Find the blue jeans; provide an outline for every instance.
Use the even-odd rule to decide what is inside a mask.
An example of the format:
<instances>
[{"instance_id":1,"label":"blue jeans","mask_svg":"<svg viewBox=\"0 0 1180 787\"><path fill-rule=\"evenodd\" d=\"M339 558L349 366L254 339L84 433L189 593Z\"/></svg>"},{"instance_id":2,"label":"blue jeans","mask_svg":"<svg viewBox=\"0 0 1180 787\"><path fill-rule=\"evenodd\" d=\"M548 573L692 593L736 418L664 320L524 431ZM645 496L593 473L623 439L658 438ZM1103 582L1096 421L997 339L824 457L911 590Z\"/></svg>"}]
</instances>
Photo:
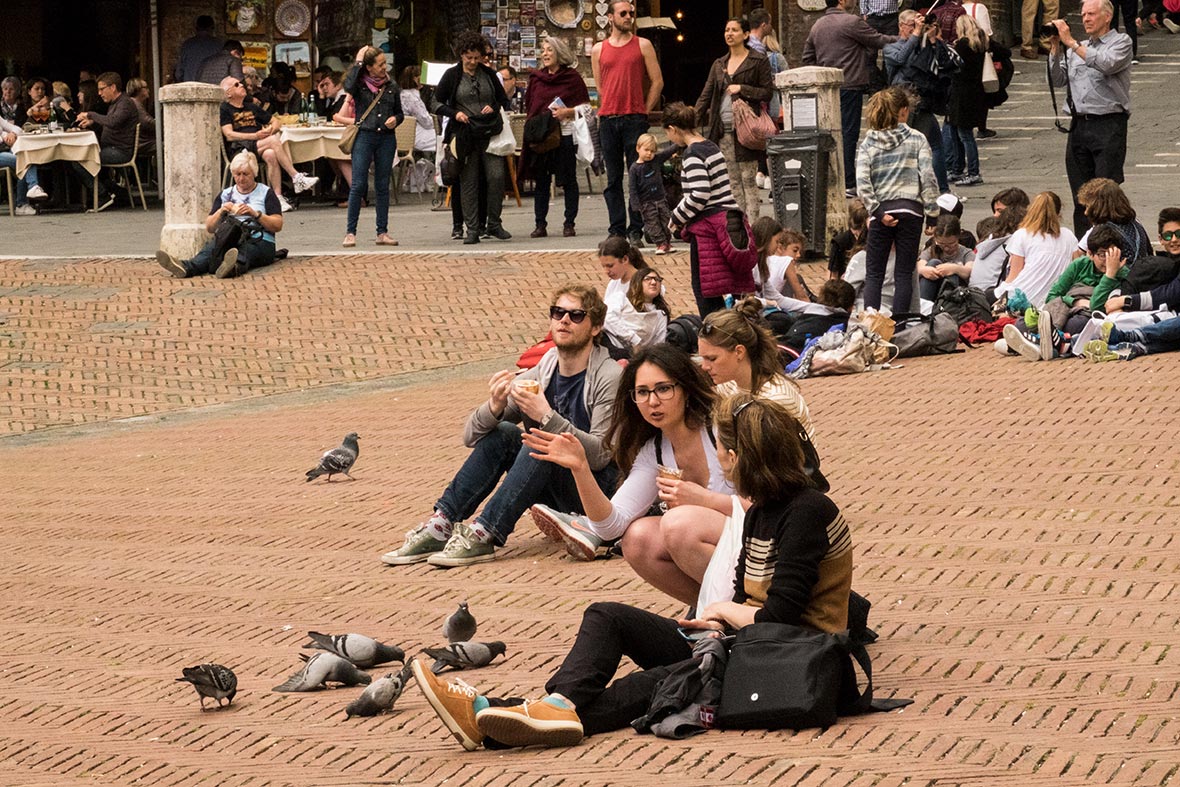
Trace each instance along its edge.
<instances>
[{"instance_id":1,"label":"blue jeans","mask_svg":"<svg viewBox=\"0 0 1180 787\"><path fill-rule=\"evenodd\" d=\"M37 169L36 165L30 165L24 177L17 179L16 184L15 204L19 206L27 203L27 190L33 186L39 185ZM16 166L16 155L8 151L0 152L0 169L12 169L15 174Z\"/></svg>"},{"instance_id":2,"label":"blue jeans","mask_svg":"<svg viewBox=\"0 0 1180 787\"><path fill-rule=\"evenodd\" d=\"M274 262L276 250L275 243L258 236L249 236L244 233L237 246L239 251L238 262L238 272L244 272L251 269L267 266ZM190 277L214 272L220 265L224 257L216 254L215 243L210 240L194 257L181 263Z\"/></svg>"},{"instance_id":3,"label":"blue jeans","mask_svg":"<svg viewBox=\"0 0 1180 787\"><path fill-rule=\"evenodd\" d=\"M969 176L979 176L979 163L978 150L972 127L953 126L949 122L943 125L943 143L947 171L954 173L964 172Z\"/></svg>"},{"instance_id":4,"label":"blue jeans","mask_svg":"<svg viewBox=\"0 0 1180 787\"><path fill-rule=\"evenodd\" d=\"M1180 350L1180 316L1148 325L1132 330L1121 330L1116 326L1111 329L1109 340L1110 345L1126 342L1142 341L1146 346L1149 354L1153 354Z\"/></svg>"},{"instance_id":5,"label":"blue jeans","mask_svg":"<svg viewBox=\"0 0 1180 787\"><path fill-rule=\"evenodd\" d=\"M842 89L840 91L840 101L842 132L842 141L845 185L845 189L856 189L856 162L857 146L859 138L864 92L862 88Z\"/></svg>"},{"instance_id":6,"label":"blue jeans","mask_svg":"<svg viewBox=\"0 0 1180 787\"><path fill-rule=\"evenodd\" d=\"M375 185L376 231L378 235L388 232L388 218L391 180L393 164L396 157L397 141L394 133L381 133L361 129L357 134L352 152L352 183L349 194L347 214L347 234L356 234L360 208L367 186L368 173L371 165L375 164L374 181Z\"/></svg>"},{"instance_id":7,"label":"blue jeans","mask_svg":"<svg viewBox=\"0 0 1180 787\"><path fill-rule=\"evenodd\" d=\"M924 110L916 110L911 113L908 125L923 134L930 145L932 153L933 168L940 193L946 193L950 191L947 173L947 168L943 143L942 131L936 116L932 113Z\"/></svg>"},{"instance_id":8,"label":"blue jeans","mask_svg":"<svg viewBox=\"0 0 1180 787\"><path fill-rule=\"evenodd\" d=\"M639 136L648 131L648 120L645 114L598 116L601 151L607 174L607 184L603 193L608 212L609 224L608 234L614 236L641 235L643 230L642 218L636 206L626 207L624 189L627 172L637 159L636 143Z\"/></svg>"},{"instance_id":9,"label":"blue jeans","mask_svg":"<svg viewBox=\"0 0 1180 787\"><path fill-rule=\"evenodd\" d=\"M492 532L496 546L503 546L520 518L532 504L546 504L559 510L582 513L583 509L571 471L554 464L529 457L530 450L522 445L522 429L514 424L502 421L497 427L479 440L469 456L435 505L451 522L461 522L472 516L479 505L490 495L490 500L476 519ZM610 464L593 474L601 489L608 495L613 493L617 475L615 465ZM492 493L502 476L504 482Z\"/></svg>"}]
</instances>

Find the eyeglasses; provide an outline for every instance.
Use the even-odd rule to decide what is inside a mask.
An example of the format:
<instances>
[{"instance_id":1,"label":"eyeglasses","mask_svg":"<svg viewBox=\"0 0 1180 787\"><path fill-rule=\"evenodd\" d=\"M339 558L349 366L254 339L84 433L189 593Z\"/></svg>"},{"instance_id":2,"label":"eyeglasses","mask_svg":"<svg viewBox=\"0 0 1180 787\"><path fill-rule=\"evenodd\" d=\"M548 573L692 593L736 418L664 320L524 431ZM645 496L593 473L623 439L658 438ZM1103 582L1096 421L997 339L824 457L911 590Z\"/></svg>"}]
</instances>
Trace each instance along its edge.
<instances>
[{"instance_id":1,"label":"eyeglasses","mask_svg":"<svg viewBox=\"0 0 1180 787\"><path fill-rule=\"evenodd\" d=\"M575 324L581 324L587 315L587 311L582 309L567 309L556 306L551 306L549 312L550 320L559 321L568 316L571 322Z\"/></svg>"},{"instance_id":2,"label":"eyeglasses","mask_svg":"<svg viewBox=\"0 0 1180 787\"><path fill-rule=\"evenodd\" d=\"M649 282L662 283L663 279L657 275L648 275L641 280L646 283Z\"/></svg>"},{"instance_id":3,"label":"eyeglasses","mask_svg":"<svg viewBox=\"0 0 1180 787\"><path fill-rule=\"evenodd\" d=\"M756 401L752 399L741 404L734 408L731 418L732 418L732 426L736 436L739 415L747 408Z\"/></svg>"},{"instance_id":4,"label":"eyeglasses","mask_svg":"<svg viewBox=\"0 0 1180 787\"><path fill-rule=\"evenodd\" d=\"M616 12L615 11L614 15L624 17L630 17L634 16L635 11L628 10Z\"/></svg>"},{"instance_id":5,"label":"eyeglasses","mask_svg":"<svg viewBox=\"0 0 1180 787\"><path fill-rule=\"evenodd\" d=\"M1111 249L1102 249L1091 253L1091 256L1100 259L1104 259L1108 257Z\"/></svg>"},{"instance_id":6,"label":"eyeglasses","mask_svg":"<svg viewBox=\"0 0 1180 787\"><path fill-rule=\"evenodd\" d=\"M635 402L639 403L648 401L653 393L658 400L665 401L671 399L678 384L679 383L660 383L651 388L642 387L634 388L631 392L631 397Z\"/></svg>"},{"instance_id":7,"label":"eyeglasses","mask_svg":"<svg viewBox=\"0 0 1180 787\"><path fill-rule=\"evenodd\" d=\"M1180 231L1165 231L1161 233L1161 239L1165 241L1171 241L1175 239L1180 238Z\"/></svg>"}]
</instances>

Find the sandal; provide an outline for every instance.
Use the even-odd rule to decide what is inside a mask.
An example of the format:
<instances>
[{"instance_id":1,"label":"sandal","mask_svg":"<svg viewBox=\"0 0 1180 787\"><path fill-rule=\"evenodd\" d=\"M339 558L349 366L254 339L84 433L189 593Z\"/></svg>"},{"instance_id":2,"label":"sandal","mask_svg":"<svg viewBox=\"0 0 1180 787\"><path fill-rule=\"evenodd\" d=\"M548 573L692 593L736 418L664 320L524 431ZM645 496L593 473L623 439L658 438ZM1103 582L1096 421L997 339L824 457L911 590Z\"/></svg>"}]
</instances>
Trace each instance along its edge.
<instances>
[{"instance_id":1,"label":"sandal","mask_svg":"<svg viewBox=\"0 0 1180 787\"><path fill-rule=\"evenodd\" d=\"M398 241L390 236L386 233L382 233L377 236L376 245L385 246L395 246L400 245Z\"/></svg>"},{"instance_id":2,"label":"sandal","mask_svg":"<svg viewBox=\"0 0 1180 787\"><path fill-rule=\"evenodd\" d=\"M356 243L356 239L355 234L346 234L341 246L348 248L355 247Z\"/></svg>"}]
</instances>

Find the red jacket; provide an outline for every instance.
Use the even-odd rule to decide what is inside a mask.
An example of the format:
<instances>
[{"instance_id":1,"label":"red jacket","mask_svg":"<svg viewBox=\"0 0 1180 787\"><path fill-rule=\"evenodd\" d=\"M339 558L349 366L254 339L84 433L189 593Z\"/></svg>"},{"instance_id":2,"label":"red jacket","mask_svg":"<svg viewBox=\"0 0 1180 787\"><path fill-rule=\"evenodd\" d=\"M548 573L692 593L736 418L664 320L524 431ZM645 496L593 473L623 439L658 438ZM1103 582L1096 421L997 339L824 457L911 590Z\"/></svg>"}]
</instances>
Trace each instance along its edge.
<instances>
[{"instance_id":1,"label":"red jacket","mask_svg":"<svg viewBox=\"0 0 1180 787\"><path fill-rule=\"evenodd\" d=\"M703 295L713 297L731 293L738 294L754 292L756 288L751 271L757 266L758 255L749 221L743 215L743 222L747 237L746 248L739 250L734 247L727 230L727 211L718 211L688 224L682 231L683 236L695 236L699 263L700 290Z\"/></svg>"}]
</instances>

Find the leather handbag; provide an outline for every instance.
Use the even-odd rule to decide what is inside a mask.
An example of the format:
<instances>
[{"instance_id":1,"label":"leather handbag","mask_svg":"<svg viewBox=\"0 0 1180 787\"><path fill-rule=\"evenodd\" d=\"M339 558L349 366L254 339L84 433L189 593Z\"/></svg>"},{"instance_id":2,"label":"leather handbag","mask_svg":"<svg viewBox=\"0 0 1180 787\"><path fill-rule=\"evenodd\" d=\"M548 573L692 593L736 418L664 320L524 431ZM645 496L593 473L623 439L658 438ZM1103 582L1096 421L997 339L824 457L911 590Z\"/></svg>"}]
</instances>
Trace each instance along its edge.
<instances>
[{"instance_id":1,"label":"leather handbag","mask_svg":"<svg viewBox=\"0 0 1180 787\"><path fill-rule=\"evenodd\" d=\"M387 87L382 87L378 94L359 119L352 126L346 127L338 144L338 148L345 154L351 154L357 134L361 125L373 109L380 101Z\"/></svg>"},{"instance_id":2,"label":"leather handbag","mask_svg":"<svg viewBox=\"0 0 1180 787\"><path fill-rule=\"evenodd\" d=\"M717 716L717 726L734 729L803 729L832 726L838 716L864 712L872 708L872 686L871 663L863 645L854 645L846 632L833 634L784 623L753 623L739 630L730 651ZM854 657L868 679L865 691L859 691L852 662Z\"/></svg>"},{"instance_id":3,"label":"leather handbag","mask_svg":"<svg viewBox=\"0 0 1180 787\"><path fill-rule=\"evenodd\" d=\"M773 120L766 112L764 106L760 105L757 113L743 99L733 99L732 103L733 121L738 143L746 148L756 150L766 150L767 138L776 135L777 129Z\"/></svg>"}]
</instances>

